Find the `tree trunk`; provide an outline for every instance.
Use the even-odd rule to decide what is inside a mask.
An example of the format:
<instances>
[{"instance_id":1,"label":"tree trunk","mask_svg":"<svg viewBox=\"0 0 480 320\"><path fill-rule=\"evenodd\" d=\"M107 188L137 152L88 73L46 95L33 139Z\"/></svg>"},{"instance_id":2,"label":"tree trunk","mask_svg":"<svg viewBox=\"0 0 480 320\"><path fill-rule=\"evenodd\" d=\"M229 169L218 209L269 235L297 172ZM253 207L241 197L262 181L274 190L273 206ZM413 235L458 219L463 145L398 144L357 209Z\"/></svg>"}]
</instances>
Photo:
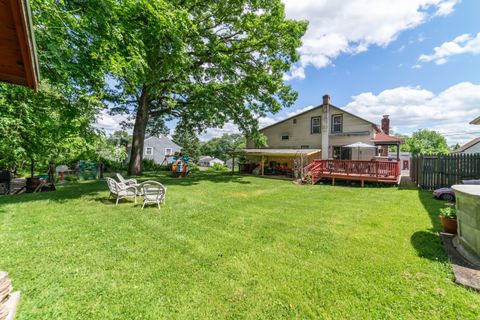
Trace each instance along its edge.
<instances>
[{"instance_id":1,"label":"tree trunk","mask_svg":"<svg viewBox=\"0 0 480 320\"><path fill-rule=\"evenodd\" d=\"M135 122L133 132L133 136L131 152L129 165L128 172L129 175L141 175L142 171L142 164L144 144L145 134L147 124L148 120L149 104L148 94L146 92L146 87L143 87L142 94L139 100Z\"/></svg>"}]
</instances>

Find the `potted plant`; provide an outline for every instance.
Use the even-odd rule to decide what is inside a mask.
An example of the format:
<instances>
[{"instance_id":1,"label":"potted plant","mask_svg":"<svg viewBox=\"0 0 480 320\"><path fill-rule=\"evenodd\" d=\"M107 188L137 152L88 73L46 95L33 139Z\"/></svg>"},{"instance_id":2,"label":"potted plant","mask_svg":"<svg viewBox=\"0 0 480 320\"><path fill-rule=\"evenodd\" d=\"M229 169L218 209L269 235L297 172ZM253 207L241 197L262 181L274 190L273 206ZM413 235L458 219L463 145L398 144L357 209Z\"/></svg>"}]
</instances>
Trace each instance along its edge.
<instances>
[{"instance_id":1,"label":"potted plant","mask_svg":"<svg viewBox=\"0 0 480 320\"><path fill-rule=\"evenodd\" d=\"M440 218L445 232L453 234L457 234L457 222L456 211L455 207L451 206L450 206L440 209Z\"/></svg>"}]
</instances>

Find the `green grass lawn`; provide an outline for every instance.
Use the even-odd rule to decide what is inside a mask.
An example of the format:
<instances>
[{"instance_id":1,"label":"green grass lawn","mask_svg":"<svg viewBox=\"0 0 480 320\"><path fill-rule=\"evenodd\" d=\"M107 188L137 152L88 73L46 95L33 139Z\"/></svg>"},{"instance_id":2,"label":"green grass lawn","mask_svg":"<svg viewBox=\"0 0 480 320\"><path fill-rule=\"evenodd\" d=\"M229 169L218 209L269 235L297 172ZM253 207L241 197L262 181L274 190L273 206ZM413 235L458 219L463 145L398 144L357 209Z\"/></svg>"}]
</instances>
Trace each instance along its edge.
<instances>
[{"instance_id":1,"label":"green grass lawn","mask_svg":"<svg viewBox=\"0 0 480 320\"><path fill-rule=\"evenodd\" d=\"M167 202L160 211L153 206L143 210L123 199L117 208L108 197L105 181L77 183L62 186L57 192L0 197L0 269L10 273L15 288L23 291L17 319L154 319L245 318L249 319L312 318L472 319L480 317L480 295L453 283L453 275L437 233L438 226L436 213L443 203L432 198L430 193L392 188L359 188L321 185L313 186L298 186L285 181L199 172L185 179L175 179L163 175L151 176L168 186Z\"/></svg>"}]
</instances>

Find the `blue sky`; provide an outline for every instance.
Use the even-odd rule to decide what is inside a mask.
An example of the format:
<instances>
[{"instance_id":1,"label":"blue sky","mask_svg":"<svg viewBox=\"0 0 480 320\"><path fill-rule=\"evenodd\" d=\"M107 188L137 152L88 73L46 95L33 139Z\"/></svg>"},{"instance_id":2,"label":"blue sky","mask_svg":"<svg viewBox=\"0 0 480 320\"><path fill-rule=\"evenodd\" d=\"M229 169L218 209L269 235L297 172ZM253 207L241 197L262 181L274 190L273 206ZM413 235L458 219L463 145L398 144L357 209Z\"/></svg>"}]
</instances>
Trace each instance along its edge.
<instances>
[{"instance_id":1,"label":"blue sky","mask_svg":"<svg viewBox=\"0 0 480 320\"><path fill-rule=\"evenodd\" d=\"M407 134L422 128L434 129L445 135L450 143L463 143L480 135L480 126L468 125L469 121L480 115L480 17L480 0L406 0L398 1L376 0L283 0L288 18L309 20L309 27L299 50L301 59L284 78L300 95L293 107L260 119L261 126L270 124L291 114L321 103L322 94L331 95L331 103L372 121L379 122L383 114L390 114L393 131ZM222 128L211 128L200 137L205 140L226 133L238 132L234 124L228 123ZM119 119L105 119L112 127ZM103 126L108 130L109 124Z\"/></svg>"}]
</instances>

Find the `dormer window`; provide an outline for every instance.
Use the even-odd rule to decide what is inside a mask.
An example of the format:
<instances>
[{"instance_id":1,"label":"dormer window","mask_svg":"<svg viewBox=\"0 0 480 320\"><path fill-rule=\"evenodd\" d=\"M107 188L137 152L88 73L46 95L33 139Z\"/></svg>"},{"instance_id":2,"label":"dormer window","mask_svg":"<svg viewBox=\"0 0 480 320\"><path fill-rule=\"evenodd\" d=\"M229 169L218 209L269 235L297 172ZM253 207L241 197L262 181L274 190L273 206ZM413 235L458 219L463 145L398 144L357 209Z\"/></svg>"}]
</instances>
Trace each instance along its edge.
<instances>
[{"instance_id":1,"label":"dormer window","mask_svg":"<svg viewBox=\"0 0 480 320\"><path fill-rule=\"evenodd\" d=\"M343 115L339 114L341 115L332 115L331 128L331 133L339 133L343 132Z\"/></svg>"},{"instance_id":2,"label":"dormer window","mask_svg":"<svg viewBox=\"0 0 480 320\"><path fill-rule=\"evenodd\" d=\"M311 134L317 134L321 133L321 117L317 116L318 117L312 117L311 120Z\"/></svg>"}]
</instances>

